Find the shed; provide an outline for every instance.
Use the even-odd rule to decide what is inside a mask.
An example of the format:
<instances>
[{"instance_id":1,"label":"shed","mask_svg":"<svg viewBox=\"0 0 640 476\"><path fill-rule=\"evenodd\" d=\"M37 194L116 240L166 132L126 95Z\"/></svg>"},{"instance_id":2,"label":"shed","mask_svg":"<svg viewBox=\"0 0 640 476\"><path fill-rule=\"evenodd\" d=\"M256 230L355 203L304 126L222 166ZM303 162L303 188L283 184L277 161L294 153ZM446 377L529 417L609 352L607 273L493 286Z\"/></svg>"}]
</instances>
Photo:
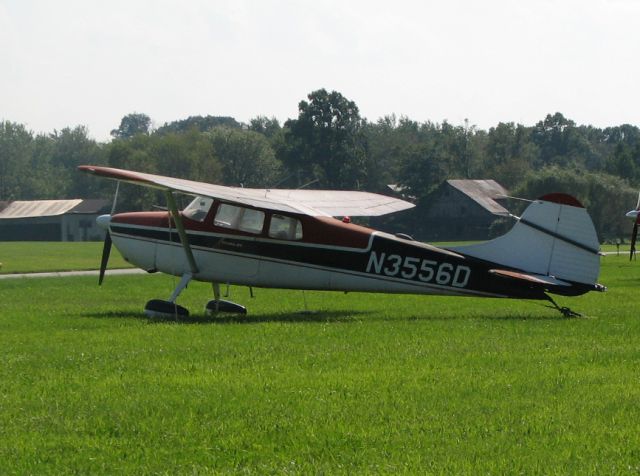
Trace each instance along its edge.
<instances>
[{"instance_id":1,"label":"shed","mask_svg":"<svg viewBox=\"0 0 640 476\"><path fill-rule=\"evenodd\" d=\"M420 214L422 238L430 241L477 240L484 240L492 237L492 228L497 221L509 216L509 211L502 205L509 192L494 180L446 180L433 192L422 200L420 206L422 210Z\"/></svg>"},{"instance_id":2,"label":"shed","mask_svg":"<svg viewBox=\"0 0 640 476\"><path fill-rule=\"evenodd\" d=\"M12 201L0 203L0 241L98 241L104 239L105 232L96 225L96 219L99 215L109 212L109 202L105 200L93 199L73 199L65 200Z\"/></svg>"}]
</instances>

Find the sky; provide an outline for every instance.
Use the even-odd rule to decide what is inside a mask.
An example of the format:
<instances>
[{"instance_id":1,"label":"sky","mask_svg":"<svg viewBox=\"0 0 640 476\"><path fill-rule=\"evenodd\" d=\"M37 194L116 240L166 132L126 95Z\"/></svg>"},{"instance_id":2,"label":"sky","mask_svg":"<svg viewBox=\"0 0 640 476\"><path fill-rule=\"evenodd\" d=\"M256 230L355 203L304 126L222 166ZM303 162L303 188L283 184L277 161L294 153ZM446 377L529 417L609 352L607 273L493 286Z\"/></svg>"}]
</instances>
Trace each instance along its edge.
<instances>
[{"instance_id":1,"label":"sky","mask_svg":"<svg viewBox=\"0 0 640 476\"><path fill-rule=\"evenodd\" d=\"M281 123L298 115L298 103L319 88L338 91L358 105L361 116L373 122L392 113L418 121L465 123L487 130L502 121L531 125L558 111L577 123L605 127L628 123L640 126L640 1L634 0L269 0L0 0L0 119L24 124L35 133L47 133L84 124L94 139L107 142L123 116L135 112L150 115L155 127L194 115L231 116L244 123L257 116L276 117Z\"/></svg>"}]
</instances>

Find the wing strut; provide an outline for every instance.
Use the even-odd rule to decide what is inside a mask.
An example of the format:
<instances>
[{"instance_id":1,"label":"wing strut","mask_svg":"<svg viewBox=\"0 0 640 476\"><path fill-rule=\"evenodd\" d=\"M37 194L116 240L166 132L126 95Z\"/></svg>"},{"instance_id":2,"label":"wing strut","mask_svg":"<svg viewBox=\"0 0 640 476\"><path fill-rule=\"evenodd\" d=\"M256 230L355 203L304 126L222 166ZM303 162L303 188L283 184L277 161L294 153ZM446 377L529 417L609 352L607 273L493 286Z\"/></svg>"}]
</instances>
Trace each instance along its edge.
<instances>
[{"instance_id":1,"label":"wing strut","mask_svg":"<svg viewBox=\"0 0 640 476\"><path fill-rule=\"evenodd\" d=\"M174 219L181 243L184 249L190 268L192 274L197 274L199 271L194 258L188 239L181 216L177 208L174 196L171 190L167 190L166 193L167 202L170 212Z\"/></svg>"}]
</instances>

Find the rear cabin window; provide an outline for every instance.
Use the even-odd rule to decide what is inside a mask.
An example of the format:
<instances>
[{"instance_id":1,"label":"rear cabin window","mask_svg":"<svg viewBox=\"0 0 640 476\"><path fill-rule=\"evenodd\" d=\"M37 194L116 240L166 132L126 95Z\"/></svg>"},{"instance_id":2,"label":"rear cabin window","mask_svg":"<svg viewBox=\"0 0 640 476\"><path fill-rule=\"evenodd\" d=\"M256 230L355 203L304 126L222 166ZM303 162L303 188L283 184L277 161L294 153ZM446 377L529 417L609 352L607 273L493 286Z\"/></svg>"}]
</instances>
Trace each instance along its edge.
<instances>
[{"instance_id":1,"label":"rear cabin window","mask_svg":"<svg viewBox=\"0 0 640 476\"><path fill-rule=\"evenodd\" d=\"M196 197L183 211L183 216L192 220L203 222L206 217L210 209L213 202L213 198L203 197Z\"/></svg>"},{"instance_id":2,"label":"rear cabin window","mask_svg":"<svg viewBox=\"0 0 640 476\"><path fill-rule=\"evenodd\" d=\"M261 211L237 206L229 204L223 203L219 205L214 221L214 225L220 227L237 230L249 233L258 234L262 232L265 217L265 213Z\"/></svg>"},{"instance_id":3,"label":"rear cabin window","mask_svg":"<svg viewBox=\"0 0 640 476\"><path fill-rule=\"evenodd\" d=\"M299 220L291 217L275 214L273 214L271 218L268 234L269 237L286 240L298 240L302 239L302 225Z\"/></svg>"}]
</instances>

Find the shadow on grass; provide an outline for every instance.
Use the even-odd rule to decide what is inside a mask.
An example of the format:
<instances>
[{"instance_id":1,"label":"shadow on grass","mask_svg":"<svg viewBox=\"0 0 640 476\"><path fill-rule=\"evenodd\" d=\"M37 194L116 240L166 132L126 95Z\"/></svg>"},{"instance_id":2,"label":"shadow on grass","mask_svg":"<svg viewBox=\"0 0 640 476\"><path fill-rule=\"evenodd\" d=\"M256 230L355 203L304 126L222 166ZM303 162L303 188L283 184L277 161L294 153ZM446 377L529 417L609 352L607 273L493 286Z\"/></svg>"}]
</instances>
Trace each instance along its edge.
<instances>
[{"instance_id":1,"label":"shadow on grass","mask_svg":"<svg viewBox=\"0 0 640 476\"><path fill-rule=\"evenodd\" d=\"M157 317L149 317L141 312L110 311L106 312L85 314L85 317L113 319L123 318L130 319L141 319L151 323L205 324L255 324L273 322L321 323L334 322L360 322L359 316L370 313L362 311L339 311L305 311L285 313L271 313L251 315L220 314L216 316L200 315L191 315L187 317L175 316Z\"/></svg>"},{"instance_id":2,"label":"shadow on grass","mask_svg":"<svg viewBox=\"0 0 640 476\"><path fill-rule=\"evenodd\" d=\"M139 319L152 323L207 324L255 324L275 322L306 323L327 323L394 322L468 320L481 321L552 321L573 320L575 317L566 317L559 313L550 313L541 309L537 313L534 309L530 312L516 314L507 310L493 314L461 315L454 312L438 312L432 313L399 315L379 314L377 310L324 310L255 314L240 315L236 314L220 314L213 316L198 314L194 314L187 317L174 316L158 317L148 317L142 312L110 311L85 314L86 317L105 319Z\"/></svg>"}]
</instances>

